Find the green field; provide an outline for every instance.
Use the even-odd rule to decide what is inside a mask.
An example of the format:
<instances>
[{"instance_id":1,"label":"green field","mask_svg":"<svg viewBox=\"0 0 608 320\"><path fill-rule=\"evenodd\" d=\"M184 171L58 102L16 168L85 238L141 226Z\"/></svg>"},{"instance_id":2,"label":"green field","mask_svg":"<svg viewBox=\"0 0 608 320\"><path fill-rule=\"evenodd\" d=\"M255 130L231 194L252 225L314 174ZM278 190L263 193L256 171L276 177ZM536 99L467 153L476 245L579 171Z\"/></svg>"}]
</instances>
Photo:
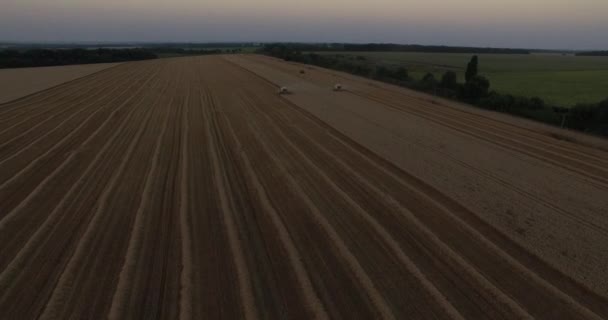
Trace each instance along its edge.
<instances>
[{"instance_id":1,"label":"green field","mask_svg":"<svg viewBox=\"0 0 608 320\"><path fill-rule=\"evenodd\" d=\"M578 57L571 55L548 54L515 55L495 54L479 54L480 64L480 73L490 79L493 90L500 92L531 97L536 96L542 98L548 103L566 106L571 106L580 102L596 102L608 98L608 57ZM428 72L434 73L439 79L446 70L458 72L459 80L463 82L465 67L473 54L429 53L382 52L325 52L324 54L339 54L364 56L374 63L391 66L405 66L409 71L411 76L418 79Z\"/></svg>"}]
</instances>

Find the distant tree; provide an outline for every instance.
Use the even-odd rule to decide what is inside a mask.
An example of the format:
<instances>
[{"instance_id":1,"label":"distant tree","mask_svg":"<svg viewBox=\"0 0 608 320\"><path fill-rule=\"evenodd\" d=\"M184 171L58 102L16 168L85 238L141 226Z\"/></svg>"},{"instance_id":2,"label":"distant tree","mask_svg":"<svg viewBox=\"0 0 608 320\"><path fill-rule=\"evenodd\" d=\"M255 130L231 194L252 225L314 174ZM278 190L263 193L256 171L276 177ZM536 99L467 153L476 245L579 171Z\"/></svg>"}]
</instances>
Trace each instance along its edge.
<instances>
[{"instance_id":1,"label":"distant tree","mask_svg":"<svg viewBox=\"0 0 608 320\"><path fill-rule=\"evenodd\" d=\"M435 77L432 73L427 73L419 82L418 87L422 90L427 91L431 91L435 90L438 84L438 82Z\"/></svg>"},{"instance_id":2,"label":"distant tree","mask_svg":"<svg viewBox=\"0 0 608 320\"><path fill-rule=\"evenodd\" d=\"M545 107L545 101L538 97L534 97L530 99L529 104L529 108L534 109L541 109Z\"/></svg>"},{"instance_id":3,"label":"distant tree","mask_svg":"<svg viewBox=\"0 0 608 320\"><path fill-rule=\"evenodd\" d=\"M379 78L386 78L390 76L390 70L387 68L383 66L377 66L375 72L376 76Z\"/></svg>"},{"instance_id":4,"label":"distant tree","mask_svg":"<svg viewBox=\"0 0 608 320\"><path fill-rule=\"evenodd\" d=\"M503 95L493 91L483 98L478 101L478 105L482 107L487 109L498 110L504 110L511 106L511 101L510 103L508 95Z\"/></svg>"},{"instance_id":5,"label":"distant tree","mask_svg":"<svg viewBox=\"0 0 608 320\"><path fill-rule=\"evenodd\" d=\"M446 71L448 72L445 72L441 79L440 86L447 89L456 89L458 86L457 79L457 75L455 72L451 71Z\"/></svg>"},{"instance_id":6,"label":"distant tree","mask_svg":"<svg viewBox=\"0 0 608 320\"><path fill-rule=\"evenodd\" d=\"M576 56L608 56L608 51L591 51L587 52L580 52L576 53Z\"/></svg>"},{"instance_id":7,"label":"distant tree","mask_svg":"<svg viewBox=\"0 0 608 320\"><path fill-rule=\"evenodd\" d=\"M488 92L490 87L490 83L488 79L482 76L474 76L467 81L464 86L464 99L477 100L488 95Z\"/></svg>"},{"instance_id":8,"label":"distant tree","mask_svg":"<svg viewBox=\"0 0 608 320\"><path fill-rule=\"evenodd\" d=\"M594 123L597 118L597 110L596 105L588 103L579 103L573 107L568 110L571 126L578 129L585 129L588 124ZM559 110L554 109L555 112L559 112Z\"/></svg>"},{"instance_id":9,"label":"distant tree","mask_svg":"<svg viewBox=\"0 0 608 320\"><path fill-rule=\"evenodd\" d=\"M397 80L404 81L408 80L409 76L407 69L400 67L396 69L390 69L384 66L377 66L375 72L376 77L380 79L392 79Z\"/></svg>"},{"instance_id":10,"label":"distant tree","mask_svg":"<svg viewBox=\"0 0 608 320\"><path fill-rule=\"evenodd\" d=\"M606 124L608 125L608 98L599 103L598 106L598 120L602 121Z\"/></svg>"},{"instance_id":11,"label":"distant tree","mask_svg":"<svg viewBox=\"0 0 608 320\"><path fill-rule=\"evenodd\" d=\"M478 75L478 56L474 55L468 64L466 69L465 78L466 82L468 82L474 77Z\"/></svg>"},{"instance_id":12,"label":"distant tree","mask_svg":"<svg viewBox=\"0 0 608 320\"><path fill-rule=\"evenodd\" d=\"M409 75L408 70L403 67L399 67L394 73L393 76L395 79L404 81L409 79Z\"/></svg>"},{"instance_id":13,"label":"distant tree","mask_svg":"<svg viewBox=\"0 0 608 320\"><path fill-rule=\"evenodd\" d=\"M149 50L139 48L129 49L105 49L87 50L78 48L76 49L34 49L22 51L0 51L0 68L9 68L32 67L62 65L83 64L109 62L117 62L139 60L153 59L157 58L156 54Z\"/></svg>"},{"instance_id":14,"label":"distant tree","mask_svg":"<svg viewBox=\"0 0 608 320\"><path fill-rule=\"evenodd\" d=\"M356 65L358 66L354 67L353 72L355 74L363 76L368 76L372 73L372 69L369 67L362 65Z\"/></svg>"}]
</instances>

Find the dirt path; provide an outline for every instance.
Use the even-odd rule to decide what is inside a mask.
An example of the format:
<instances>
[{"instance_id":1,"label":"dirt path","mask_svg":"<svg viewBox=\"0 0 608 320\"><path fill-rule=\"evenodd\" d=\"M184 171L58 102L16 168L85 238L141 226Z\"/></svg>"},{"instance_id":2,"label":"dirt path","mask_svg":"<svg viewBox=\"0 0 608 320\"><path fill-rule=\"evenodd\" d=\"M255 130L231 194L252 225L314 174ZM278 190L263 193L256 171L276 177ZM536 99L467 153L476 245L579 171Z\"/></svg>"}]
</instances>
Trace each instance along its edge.
<instances>
[{"instance_id":1,"label":"dirt path","mask_svg":"<svg viewBox=\"0 0 608 320\"><path fill-rule=\"evenodd\" d=\"M602 208L608 158L602 151L566 143L554 144L545 136L444 107L431 111L426 101L386 88L353 82L344 94L324 89L336 76L319 70L299 77L298 67L259 57L193 57L126 64L41 94L35 99L0 106L0 138L0 313L6 319L330 319L479 318L600 319L608 317L608 304L600 282L593 287L582 278L608 262L607 256L587 257L603 250L602 243L584 249L570 260L557 260L537 252L547 246L559 252L605 237L608 223L597 211ZM579 198L556 201L540 189L546 182L526 188L507 176L510 171L471 161L480 151L517 162L518 170L540 170L556 182L565 177L588 192ZM472 198L485 195L469 188L456 192L458 183L436 178L447 170L463 176L492 192L499 189L510 197L482 198L485 204L517 199L512 208L512 220L502 220L496 212L470 205ZM532 226L519 238L515 223L554 214L544 233ZM277 95L275 83L292 81L297 92L286 99ZM403 147L419 149L419 159L404 161ZM466 154L435 144L463 143ZM422 167L415 161L424 161L442 154ZM528 183L539 183L538 177L534 173ZM533 243L536 231L544 242ZM412 126L402 133L397 124ZM554 239L542 238L548 232L555 233ZM540 212L532 216L526 207Z\"/></svg>"}]
</instances>

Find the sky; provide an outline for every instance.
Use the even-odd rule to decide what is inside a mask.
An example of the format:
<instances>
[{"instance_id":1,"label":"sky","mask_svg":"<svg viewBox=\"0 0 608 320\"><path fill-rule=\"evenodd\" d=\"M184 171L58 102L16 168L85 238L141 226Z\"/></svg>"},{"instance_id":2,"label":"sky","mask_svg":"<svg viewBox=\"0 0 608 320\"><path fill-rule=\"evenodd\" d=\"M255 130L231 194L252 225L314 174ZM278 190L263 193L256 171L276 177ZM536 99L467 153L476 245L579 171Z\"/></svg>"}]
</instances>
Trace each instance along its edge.
<instances>
[{"instance_id":1,"label":"sky","mask_svg":"<svg viewBox=\"0 0 608 320\"><path fill-rule=\"evenodd\" d=\"M222 42L242 41L265 42L281 41L302 42L388 42L395 43L557 49L608 49L608 0L303 0L295 1L261 0L15 0L0 0L0 41L42 42L117 41Z\"/></svg>"}]
</instances>

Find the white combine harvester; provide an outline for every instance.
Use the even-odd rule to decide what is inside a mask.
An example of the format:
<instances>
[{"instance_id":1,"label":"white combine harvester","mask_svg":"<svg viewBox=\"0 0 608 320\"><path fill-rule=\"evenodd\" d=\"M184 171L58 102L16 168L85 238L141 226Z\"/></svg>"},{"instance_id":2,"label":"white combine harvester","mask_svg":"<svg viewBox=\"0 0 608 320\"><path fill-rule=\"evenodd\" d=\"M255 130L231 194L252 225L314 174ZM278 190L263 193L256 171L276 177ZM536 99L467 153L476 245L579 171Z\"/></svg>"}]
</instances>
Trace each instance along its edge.
<instances>
[{"instance_id":1,"label":"white combine harvester","mask_svg":"<svg viewBox=\"0 0 608 320\"><path fill-rule=\"evenodd\" d=\"M343 88L342 84L338 83L334 85L334 89L332 90L337 91L342 91L343 89Z\"/></svg>"},{"instance_id":2,"label":"white combine harvester","mask_svg":"<svg viewBox=\"0 0 608 320\"><path fill-rule=\"evenodd\" d=\"M290 92L287 87L283 86L278 89L278 94L282 95L290 93Z\"/></svg>"}]
</instances>

